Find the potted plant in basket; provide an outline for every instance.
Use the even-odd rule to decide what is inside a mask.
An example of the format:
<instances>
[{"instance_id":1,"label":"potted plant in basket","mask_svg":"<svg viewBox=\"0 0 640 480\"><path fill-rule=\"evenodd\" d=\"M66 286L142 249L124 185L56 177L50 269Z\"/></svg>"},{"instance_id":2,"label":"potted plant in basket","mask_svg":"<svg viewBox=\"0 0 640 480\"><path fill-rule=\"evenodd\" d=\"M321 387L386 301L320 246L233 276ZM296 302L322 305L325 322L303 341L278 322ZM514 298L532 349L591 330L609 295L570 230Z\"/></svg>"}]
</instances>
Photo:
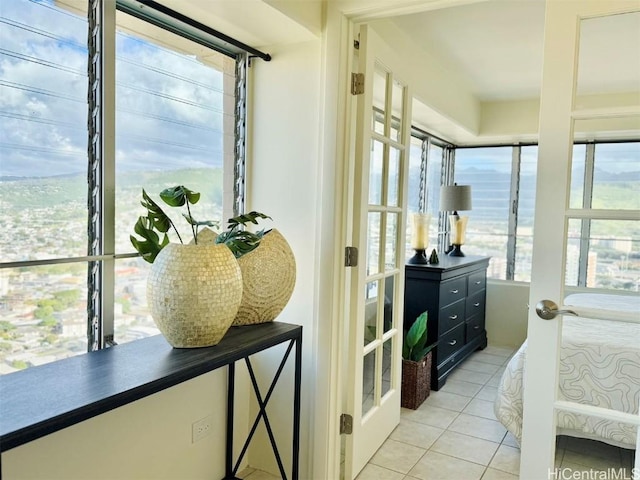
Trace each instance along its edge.
<instances>
[{"instance_id":1,"label":"potted plant in basket","mask_svg":"<svg viewBox=\"0 0 640 480\"><path fill-rule=\"evenodd\" d=\"M253 232L245 228L249 224L257 225L259 219L271 219L267 215L254 211L228 219L228 229L218 234L207 227L218 227L220 222L213 220L198 221L192 215L190 207L199 201L201 195L181 185L163 190L160 194L162 201L172 207L187 207L183 216L191 228L193 239L186 246L176 226L157 203L143 189L141 205L147 209L147 215L139 217L133 231L142 238L130 237L132 244L145 260L152 264L147 286L147 295L151 314L159 329L173 347L190 347L209 346L217 344L231 325L245 325L272 321L286 305L292 293L296 276L295 258L287 241L276 229ZM167 233L172 230L181 243L171 243Z\"/></svg>"},{"instance_id":2,"label":"potted plant in basket","mask_svg":"<svg viewBox=\"0 0 640 480\"><path fill-rule=\"evenodd\" d=\"M417 318L406 333L404 339L402 353L402 367L401 406L410 409L417 409L430 394L431 369L432 357L431 351L436 344L427 345L427 322L428 312L424 311Z\"/></svg>"},{"instance_id":3,"label":"potted plant in basket","mask_svg":"<svg viewBox=\"0 0 640 480\"><path fill-rule=\"evenodd\" d=\"M257 223L257 218L270 218L258 212L252 212L241 217L227 233L226 238L214 238L217 243L204 241L198 242L200 227L218 226L218 222L210 220L198 221L192 216L191 207L199 201L201 195L181 185L163 190L159 197L170 207L186 207L187 213L182 214L190 226L193 238L191 243L185 244L175 224L157 203L143 189L141 205L147 209L146 216L140 216L134 227L135 232L140 238L130 236L132 244L145 260L152 264L147 283L147 300L152 317L160 330L171 345L177 348L189 348L215 345L220 341L235 319L241 303L243 292L243 283L241 269L236 258L250 252L258 247L264 232L253 233L238 229L239 225L248 222ZM168 233L172 229L180 243L170 243Z\"/></svg>"}]
</instances>

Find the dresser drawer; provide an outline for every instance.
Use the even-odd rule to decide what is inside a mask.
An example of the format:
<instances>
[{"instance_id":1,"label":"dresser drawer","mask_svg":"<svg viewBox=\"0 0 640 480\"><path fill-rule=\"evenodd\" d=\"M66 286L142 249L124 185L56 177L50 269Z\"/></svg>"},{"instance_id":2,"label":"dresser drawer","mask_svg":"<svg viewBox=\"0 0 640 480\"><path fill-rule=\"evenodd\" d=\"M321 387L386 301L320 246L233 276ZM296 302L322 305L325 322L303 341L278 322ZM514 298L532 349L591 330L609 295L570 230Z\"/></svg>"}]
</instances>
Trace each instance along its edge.
<instances>
[{"instance_id":1,"label":"dresser drawer","mask_svg":"<svg viewBox=\"0 0 640 480\"><path fill-rule=\"evenodd\" d=\"M476 315L465 322L466 328L466 341L467 343L474 338L482 334L484 326L484 315Z\"/></svg>"},{"instance_id":2,"label":"dresser drawer","mask_svg":"<svg viewBox=\"0 0 640 480\"><path fill-rule=\"evenodd\" d=\"M473 273L468 276L468 286L467 291L469 296L473 295L485 289L486 285L486 273L483 269L483 271Z\"/></svg>"},{"instance_id":3,"label":"dresser drawer","mask_svg":"<svg viewBox=\"0 0 640 480\"><path fill-rule=\"evenodd\" d=\"M466 302L466 307L465 311L467 319L480 314L485 311L485 292L484 290L471 296L467 297Z\"/></svg>"},{"instance_id":4,"label":"dresser drawer","mask_svg":"<svg viewBox=\"0 0 640 480\"><path fill-rule=\"evenodd\" d=\"M441 363L464 346L465 338L465 323L460 325L444 335L440 337L437 349L437 362Z\"/></svg>"},{"instance_id":5,"label":"dresser drawer","mask_svg":"<svg viewBox=\"0 0 640 480\"><path fill-rule=\"evenodd\" d=\"M467 293L467 277L462 277L442 282L440 286L440 306L443 307L455 302L466 297Z\"/></svg>"},{"instance_id":6,"label":"dresser drawer","mask_svg":"<svg viewBox=\"0 0 640 480\"><path fill-rule=\"evenodd\" d=\"M438 331L438 337L440 337L448 331L460 324L465 320L465 299L460 299L460 300L443 308L441 308L439 312Z\"/></svg>"}]
</instances>

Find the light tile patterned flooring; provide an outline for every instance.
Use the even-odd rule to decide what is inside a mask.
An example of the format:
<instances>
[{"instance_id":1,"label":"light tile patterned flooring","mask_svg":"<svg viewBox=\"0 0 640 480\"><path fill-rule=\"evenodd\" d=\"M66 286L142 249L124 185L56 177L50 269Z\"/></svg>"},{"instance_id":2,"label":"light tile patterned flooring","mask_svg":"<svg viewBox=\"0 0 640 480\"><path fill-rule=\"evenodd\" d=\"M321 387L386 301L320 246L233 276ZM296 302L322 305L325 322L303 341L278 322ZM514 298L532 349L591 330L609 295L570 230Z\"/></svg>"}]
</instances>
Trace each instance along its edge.
<instances>
[{"instance_id":1,"label":"light tile patterned flooring","mask_svg":"<svg viewBox=\"0 0 640 480\"><path fill-rule=\"evenodd\" d=\"M428 399L416 410L402 409L400 424L376 453L357 478L361 480L510 480L518 478L520 453L517 441L495 418L493 408L498 383L509 359L514 352L510 349L491 346L475 353L452 373L441 390L432 392ZM589 472L624 468L627 476L614 478L631 478L634 456L633 451L613 447L596 441L560 436L557 441L556 456L556 467L562 470L554 478L602 478L589 476ZM250 468L241 473L241 478L248 480L273 480L279 478Z\"/></svg>"},{"instance_id":2,"label":"light tile patterned flooring","mask_svg":"<svg viewBox=\"0 0 640 480\"><path fill-rule=\"evenodd\" d=\"M493 412L493 404L501 376L514 350L490 346L482 351L476 352L453 372L439 391L432 391L429 397L417 410L402 409L400 424L376 453L357 478L357 480L511 480L518 478L520 455L519 445L515 439L496 419ZM625 468L627 476L631 477L634 456L632 451L589 440L560 436L557 441L556 456L556 468L562 469L557 478L597 478L576 472Z\"/></svg>"}]
</instances>

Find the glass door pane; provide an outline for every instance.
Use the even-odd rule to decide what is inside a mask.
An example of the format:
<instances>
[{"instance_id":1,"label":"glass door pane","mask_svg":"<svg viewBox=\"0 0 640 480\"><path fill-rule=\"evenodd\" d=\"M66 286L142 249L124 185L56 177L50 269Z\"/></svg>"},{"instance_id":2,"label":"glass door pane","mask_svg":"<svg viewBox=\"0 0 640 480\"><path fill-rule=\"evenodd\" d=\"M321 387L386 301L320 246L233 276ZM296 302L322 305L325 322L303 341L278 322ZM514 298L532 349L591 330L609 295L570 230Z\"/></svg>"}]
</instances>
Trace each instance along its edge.
<instances>
[{"instance_id":1,"label":"glass door pane","mask_svg":"<svg viewBox=\"0 0 640 480\"><path fill-rule=\"evenodd\" d=\"M400 238L399 225L403 200L402 184L405 153L404 146L397 143L401 140L405 88L388 73L377 69L373 79L372 144L369 155L367 251L366 256L367 275L365 309L364 335L366 347L363 356L364 379L362 397L363 413L374 406L379 406L385 394L398 387L392 383L392 358L397 332L397 314L394 303L397 296L399 265L404 259L399 258L398 242Z\"/></svg>"}]
</instances>

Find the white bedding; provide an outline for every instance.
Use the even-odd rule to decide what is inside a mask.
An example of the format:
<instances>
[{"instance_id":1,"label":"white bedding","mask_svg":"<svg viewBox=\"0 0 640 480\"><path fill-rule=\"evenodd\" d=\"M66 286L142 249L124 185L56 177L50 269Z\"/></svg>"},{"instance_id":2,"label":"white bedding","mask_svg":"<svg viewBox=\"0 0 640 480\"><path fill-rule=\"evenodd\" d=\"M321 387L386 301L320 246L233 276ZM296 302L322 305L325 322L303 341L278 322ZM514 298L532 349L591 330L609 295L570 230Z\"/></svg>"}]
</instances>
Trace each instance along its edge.
<instances>
[{"instance_id":1,"label":"white bedding","mask_svg":"<svg viewBox=\"0 0 640 480\"><path fill-rule=\"evenodd\" d=\"M574 401L637 414L640 402L640 324L606 320L598 320L565 316L563 320L563 332L559 389L559 399ZM510 361L501 379L494 407L496 418L520 441L522 426L522 394L526 347L526 340ZM557 434L594 439L625 448L636 448L636 430L633 426L566 412L558 412ZM584 307L606 311L614 308L620 312L619 320L640 315L640 296L625 296L590 294L575 294L565 298L564 306L574 306L577 313Z\"/></svg>"}]
</instances>

